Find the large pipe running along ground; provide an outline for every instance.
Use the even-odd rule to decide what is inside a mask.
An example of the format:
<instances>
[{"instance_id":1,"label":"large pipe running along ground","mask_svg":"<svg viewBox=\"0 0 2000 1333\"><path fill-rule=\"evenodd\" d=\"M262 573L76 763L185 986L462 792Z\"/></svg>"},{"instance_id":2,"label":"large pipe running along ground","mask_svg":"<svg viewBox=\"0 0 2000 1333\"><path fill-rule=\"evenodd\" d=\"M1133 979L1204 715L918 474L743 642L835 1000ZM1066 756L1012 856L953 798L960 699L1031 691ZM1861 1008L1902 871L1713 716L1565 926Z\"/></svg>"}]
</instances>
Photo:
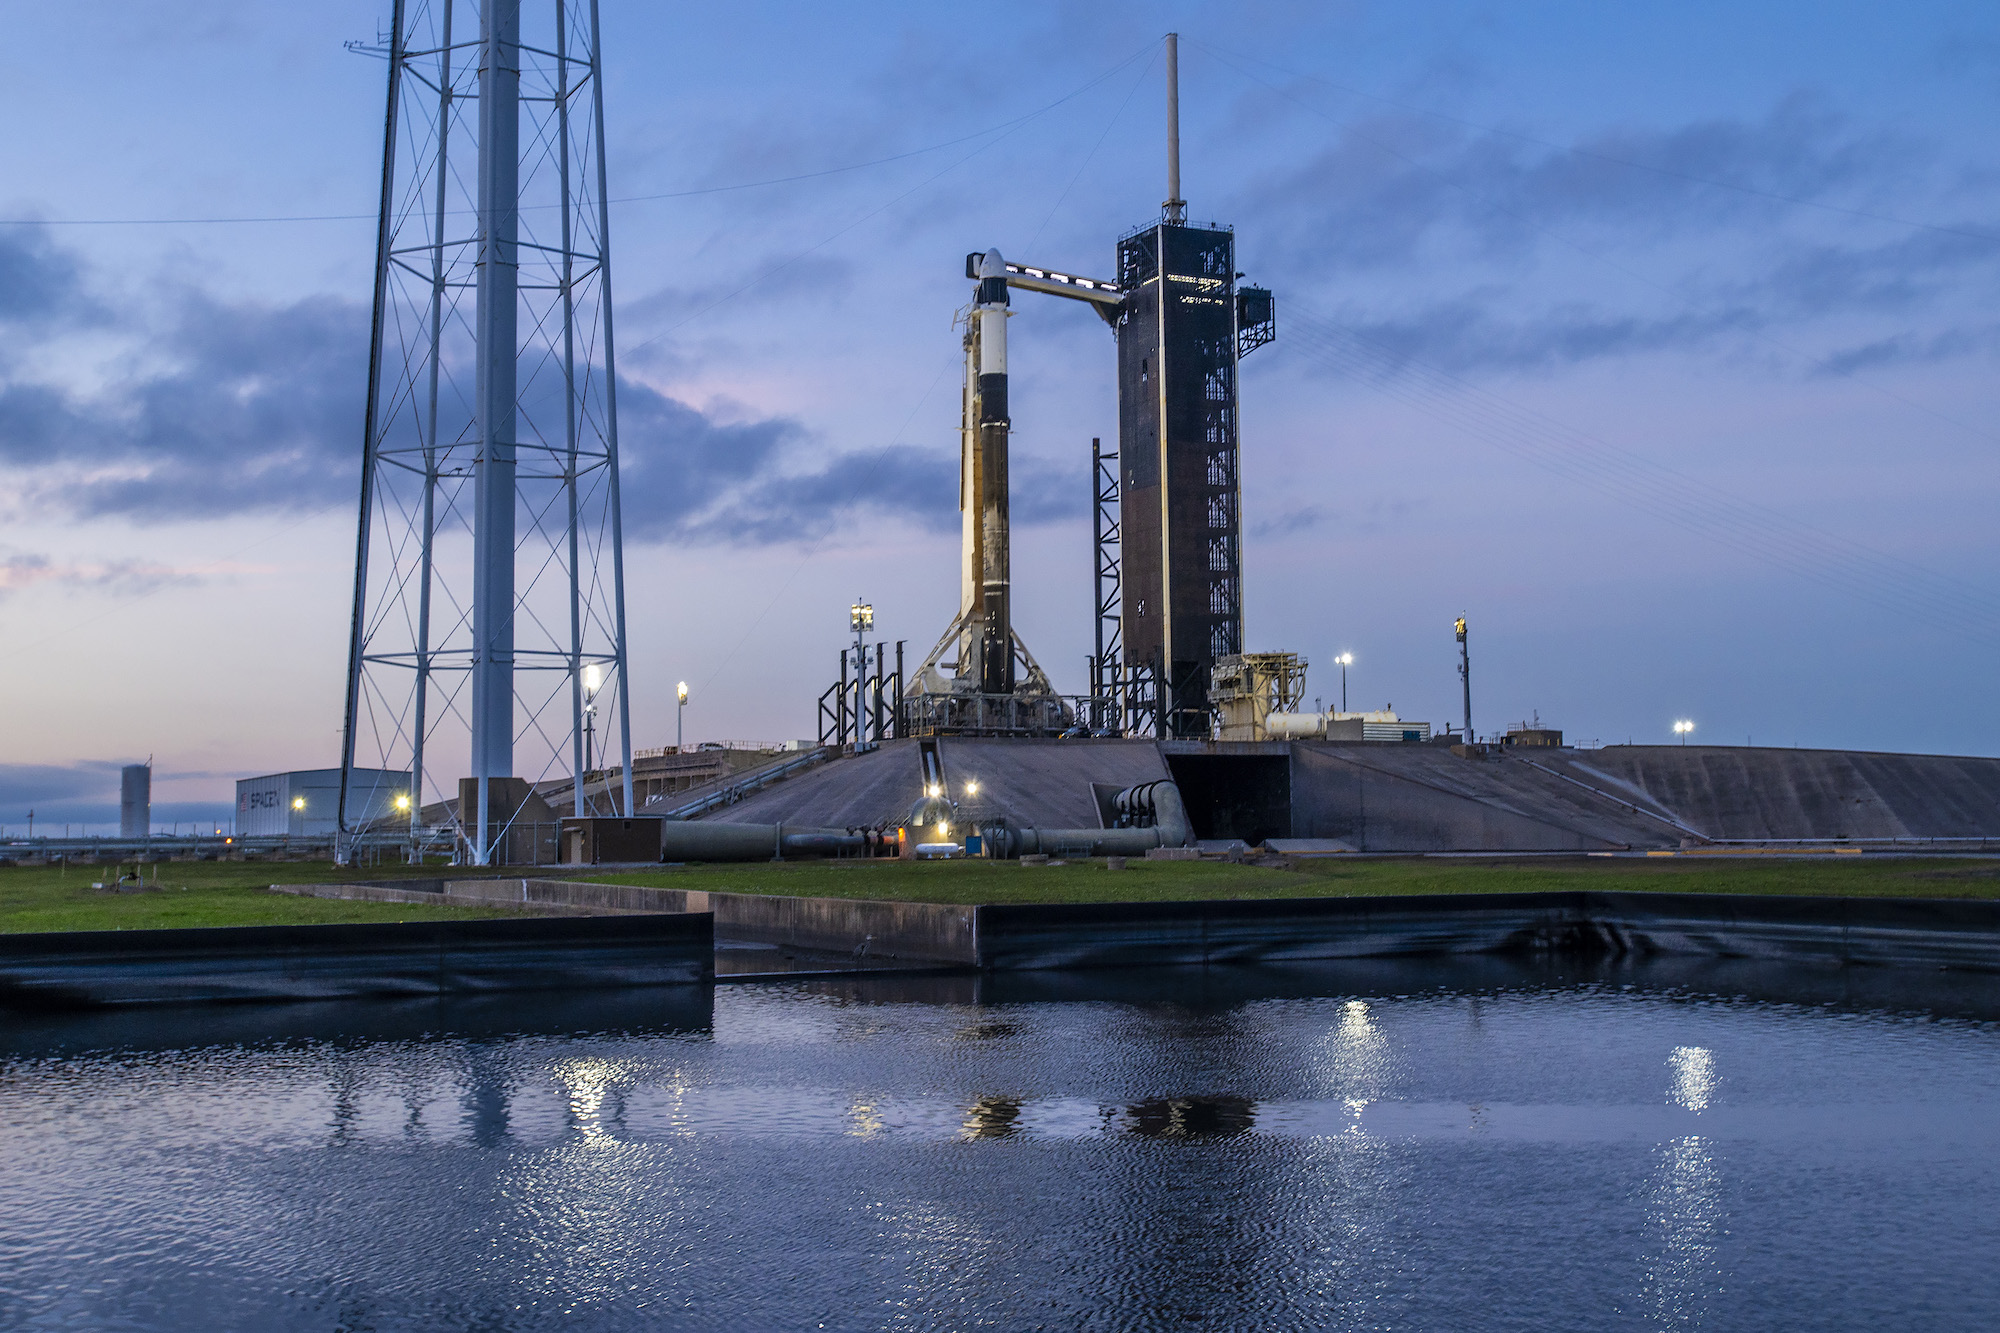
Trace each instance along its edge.
<instances>
[{"instance_id":1,"label":"large pipe running along ground","mask_svg":"<svg viewBox=\"0 0 2000 1333\"><path fill-rule=\"evenodd\" d=\"M867 836L844 828L788 827L783 825L706 823L669 820L662 824L662 861L732 861L781 859L786 855L821 855L866 848Z\"/></svg>"},{"instance_id":2,"label":"large pipe running along ground","mask_svg":"<svg viewBox=\"0 0 2000 1333\"><path fill-rule=\"evenodd\" d=\"M1156 848L1187 846L1193 837L1185 806L1175 782L1162 780L1125 789L1114 796L1114 807L1123 818L1152 818L1151 827L1078 829L1032 828L1011 829L996 823L982 829L984 855L994 859L1010 859L1024 855L1063 853L1098 855L1141 855Z\"/></svg>"}]
</instances>

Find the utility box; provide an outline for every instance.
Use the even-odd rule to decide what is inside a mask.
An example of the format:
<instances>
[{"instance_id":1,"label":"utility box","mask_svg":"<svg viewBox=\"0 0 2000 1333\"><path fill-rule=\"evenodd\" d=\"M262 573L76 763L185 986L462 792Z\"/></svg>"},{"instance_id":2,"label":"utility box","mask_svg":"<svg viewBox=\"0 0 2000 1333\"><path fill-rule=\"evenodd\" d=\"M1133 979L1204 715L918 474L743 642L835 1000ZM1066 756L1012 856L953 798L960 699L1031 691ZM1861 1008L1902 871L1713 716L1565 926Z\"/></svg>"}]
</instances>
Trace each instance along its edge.
<instances>
[{"instance_id":1,"label":"utility box","mask_svg":"<svg viewBox=\"0 0 2000 1333\"><path fill-rule=\"evenodd\" d=\"M622 817L564 817L561 822L562 864L591 865L607 863L658 862L662 857L663 819L654 816Z\"/></svg>"}]
</instances>

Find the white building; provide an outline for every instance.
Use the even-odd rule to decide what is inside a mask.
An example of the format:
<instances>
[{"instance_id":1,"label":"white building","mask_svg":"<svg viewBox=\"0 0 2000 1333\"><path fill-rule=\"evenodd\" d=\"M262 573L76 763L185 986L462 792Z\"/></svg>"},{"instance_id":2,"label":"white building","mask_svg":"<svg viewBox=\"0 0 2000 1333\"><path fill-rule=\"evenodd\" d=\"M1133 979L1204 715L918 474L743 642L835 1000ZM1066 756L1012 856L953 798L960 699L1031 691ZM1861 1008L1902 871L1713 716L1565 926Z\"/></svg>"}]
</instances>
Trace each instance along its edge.
<instances>
[{"instance_id":1,"label":"white building","mask_svg":"<svg viewBox=\"0 0 2000 1333\"><path fill-rule=\"evenodd\" d=\"M238 780L236 787L236 834L245 837L292 836L331 836L337 832L341 769L332 768L283 773ZM349 828L408 811L410 773L356 768L351 774L348 801Z\"/></svg>"}]
</instances>

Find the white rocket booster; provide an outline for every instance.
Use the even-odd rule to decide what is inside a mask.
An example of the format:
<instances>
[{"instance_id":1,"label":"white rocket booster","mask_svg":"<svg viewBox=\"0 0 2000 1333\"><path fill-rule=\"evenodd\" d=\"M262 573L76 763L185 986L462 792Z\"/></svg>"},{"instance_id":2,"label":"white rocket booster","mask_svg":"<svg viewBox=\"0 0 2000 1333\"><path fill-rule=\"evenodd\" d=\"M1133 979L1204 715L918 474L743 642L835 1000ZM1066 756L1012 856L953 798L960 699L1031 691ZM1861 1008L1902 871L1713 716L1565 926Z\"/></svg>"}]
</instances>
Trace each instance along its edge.
<instances>
[{"instance_id":1,"label":"white rocket booster","mask_svg":"<svg viewBox=\"0 0 2000 1333\"><path fill-rule=\"evenodd\" d=\"M963 515L962 609L966 631L961 650L959 675L978 675L980 693L1012 694L1015 686L1010 597L1008 466L1009 431L1007 353L1008 286L1005 262L997 249L968 258L968 275L978 282L968 322L961 470L961 504Z\"/></svg>"}]
</instances>

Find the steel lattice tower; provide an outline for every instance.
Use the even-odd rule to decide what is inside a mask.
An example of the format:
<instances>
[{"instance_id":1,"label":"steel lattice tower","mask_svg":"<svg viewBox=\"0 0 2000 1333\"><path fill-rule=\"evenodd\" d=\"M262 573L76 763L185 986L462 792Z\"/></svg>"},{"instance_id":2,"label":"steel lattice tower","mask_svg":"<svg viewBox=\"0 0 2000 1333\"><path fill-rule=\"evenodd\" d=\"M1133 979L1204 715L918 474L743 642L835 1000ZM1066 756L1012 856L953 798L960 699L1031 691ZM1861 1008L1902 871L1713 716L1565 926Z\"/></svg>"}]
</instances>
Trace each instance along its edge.
<instances>
[{"instance_id":1,"label":"steel lattice tower","mask_svg":"<svg viewBox=\"0 0 2000 1333\"><path fill-rule=\"evenodd\" d=\"M353 833L348 775L362 767L411 772L410 838L427 837L422 810L470 774L456 829L477 864L492 862L527 782L573 775L575 814L592 812L584 749L587 717L616 715L624 813L633 810L598 3L584 0L395 0L393 16L354 603L344 727L341 830Z\"/></svg>"}]
</instances>

